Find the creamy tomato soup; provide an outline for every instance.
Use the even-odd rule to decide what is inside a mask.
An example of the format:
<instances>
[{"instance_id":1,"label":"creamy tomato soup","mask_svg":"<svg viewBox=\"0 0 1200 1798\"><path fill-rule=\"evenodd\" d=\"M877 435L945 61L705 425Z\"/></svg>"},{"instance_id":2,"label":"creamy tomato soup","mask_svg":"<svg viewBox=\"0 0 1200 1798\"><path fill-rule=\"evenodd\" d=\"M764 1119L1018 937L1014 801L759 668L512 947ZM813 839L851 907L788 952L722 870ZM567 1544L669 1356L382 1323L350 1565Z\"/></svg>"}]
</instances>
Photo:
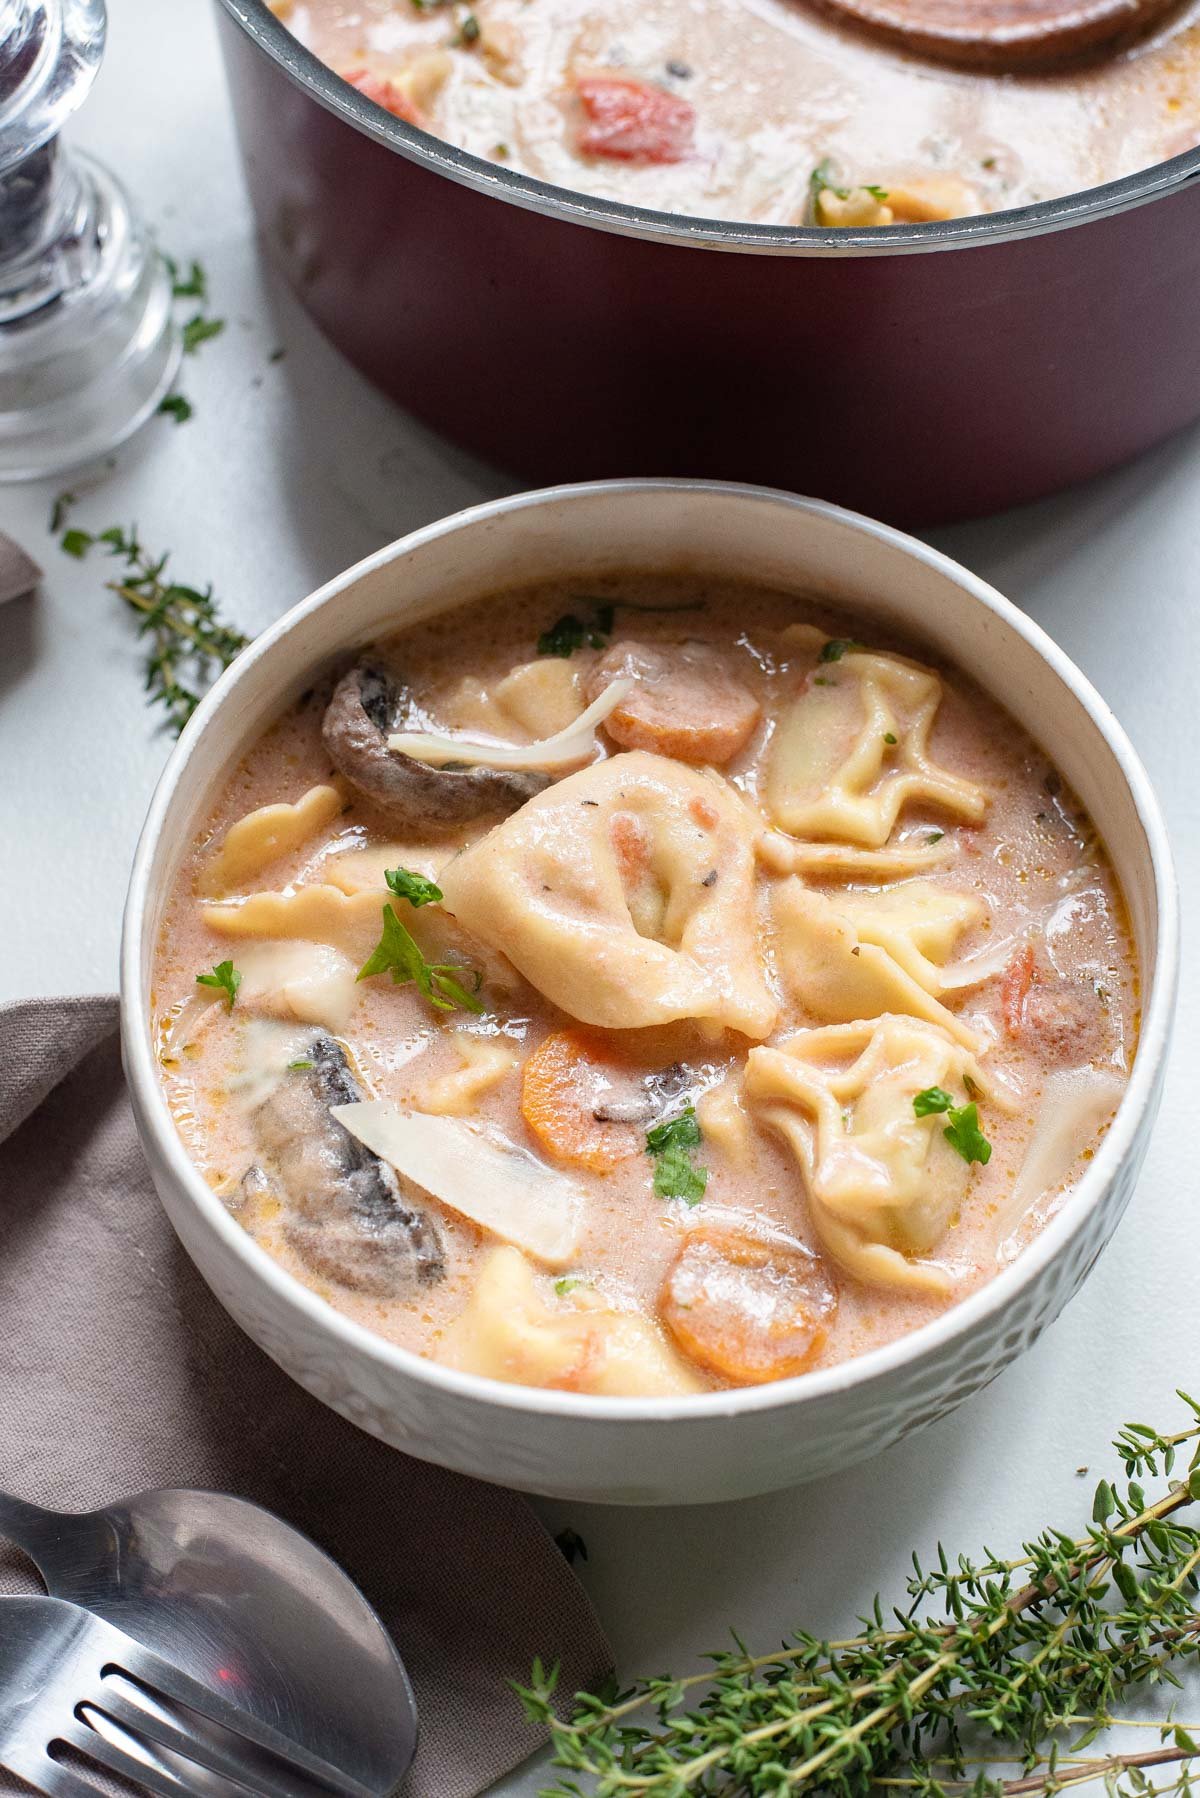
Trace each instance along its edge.
<instances>
[{"instance_id":1,"label":"creamy tomato soup","mask_svg":"<svg viewBox=\"0 0 1200 1798\"><path fill-rule=\"evenodd\" d=\"M153 1004L165 1092L182 1138L206 1179L254 1239L334 1307L408 1350L496 1379L608 1395L680 1393L772 1380L845 1360L924 1324L996 1274L1061 1205L1118 1105L1136 1043L1136 972L1117 882L1091 822L1042 753L964 674L801 597L693 579L633 577L504 593L393 637L322 677L232 768L180 872L160 932Z\"/></svg>"},{"instance_id":2,"label":"creamy tomato soup","mask_svg":"<svg viewBox=\"0 0 1200 1798\"><path fill-rule=\"evenodd\" d=\"M554 184L660 210L747 222L865 226L995 211L1081 190L1145 168L1200 142L1200 30L1193 3L1146 41L1083 66L1051 74L968 74L904 55L835 25L796 0L488 0L459 5L426 0L274 0L274 9L305 44L383 108L472 152Z\"/></svg>"}]
</instances>

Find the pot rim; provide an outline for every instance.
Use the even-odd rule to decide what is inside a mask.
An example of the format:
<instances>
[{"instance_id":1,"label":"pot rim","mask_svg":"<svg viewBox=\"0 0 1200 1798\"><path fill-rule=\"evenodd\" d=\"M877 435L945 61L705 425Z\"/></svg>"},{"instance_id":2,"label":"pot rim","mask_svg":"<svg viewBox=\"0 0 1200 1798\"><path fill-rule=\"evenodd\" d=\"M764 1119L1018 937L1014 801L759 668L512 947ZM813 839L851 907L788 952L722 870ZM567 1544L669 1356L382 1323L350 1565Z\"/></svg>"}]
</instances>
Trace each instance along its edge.
<instances>
[{"instance_id":1,"label":"pot rim","mask_svg":"<svg viewBox=\"0 0 1200 1798\"><path fill-rule=\"evenodd\" d=\"M1015 241L1091 223L1182 191L1200 177L1200 146L1118 180L1020 208L959 219L857 230L775 225L757 225L657 211L556 186L483 159L389 115L358 92L294 38L264 0L218 0L231 19L275 63L322 106L365 135L426 168L485 195L545 216L615 234L687 248L772 255L839 258L921 253L986 246Z\"/></svg>"},{"instance_id":2,"label":"pot rim","mask_svg":"<svg viewBox=\"0 0 1200 1798\"><path fill-rule=\"evenodd\" d=\"M1079 1233L1138 1146L1153 1111L1170 1039L1178 975L1179 941L1178 895L1166 826L1148 777L1124 730L1091 683L1046 633L997 590L938 550L892 527L837 506L754 484L660 478L564 483L479 504L422 527L360 561L298 603L253 641L205 697L177 743L157 784L135 854L123 924L121 951L121 1034L124 1061L139 1128L179 1195L209 1231L310 1330L400 1381L413 1380L458 1401L596 1425L687 1423L838 1399L888 1376L902 1375L942 1353L1031 1288ZM1145 837L1153 888L1154 960L1141 974L1149 993L1130 1079L1112 1123L1068 1201L1013 1262L929 1324L849 1361L768 1384L669 1398L599 1397L514 1385L451 1369L387 1341L339 1312L282 1267L233 1218L189 1157L170 1113L159 1077L150 1021L151 968L142 966L146 913L162 884L164 828L194 747L227 707L246 675L303 621L370 573L410 556L437 539L512 512L589 496L683 491L711 495L715 501L746 499L794 508L854 530L926 564L1025 640L1089 714L1128 790Z\"/></svg>"}]
</instances>

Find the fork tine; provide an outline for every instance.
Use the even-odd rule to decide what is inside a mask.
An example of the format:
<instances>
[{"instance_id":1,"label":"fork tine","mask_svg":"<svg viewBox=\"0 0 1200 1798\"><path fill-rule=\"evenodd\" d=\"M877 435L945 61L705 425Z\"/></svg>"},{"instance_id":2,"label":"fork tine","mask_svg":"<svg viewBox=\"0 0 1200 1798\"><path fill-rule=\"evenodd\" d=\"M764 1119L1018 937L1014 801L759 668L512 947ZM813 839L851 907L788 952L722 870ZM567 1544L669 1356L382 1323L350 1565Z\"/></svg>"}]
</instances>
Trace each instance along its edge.
<instances>
[{"instance_id":1,"label":"fork tine","mask_svg":"<svg viewBox=\"0 0 1200 1798\"><path fill-rule=\"evenodd\" d=\"M135 1736L109 1717L89 1711L85 1720L97 1734L140 1760L158 1766L194 1791L197 1798L247 1798L247 1793L253 1793L253 1774L248 1770L240 1775L242 1783L235 1785L222 1776L208 1771L193 1762Z\"/></svg>"},{"instance_id":2,"label":"fork tine","mask_svg":"<svg viewBox=\"0 0 1200 1798\"><path fill-rule=\"evenodd\" d=\"M238 1739L212 1719L167 1712L155 1705L152 1694L144 1694L136 1684L122 1680L119 1686L111 1676L104 1681L101 1696L84 1707L108 1717L133 1734L196 1763L201 1768L248 1787L259 1798L325 1798L331 1794L352 1793L346 1781L334 1786L323 1778L319 1783L250 1742Z\"/></svg>"},{"instance_id":3,"label":"fork tine","mask_svg":"<svg viewBox=\"0 0 1200 1798\"><path fill-rule=\"evenodd\" d=\"M99 1733L84 1721L72 1717L57 1733L54 1740L62 1742L86 1757L144 1787L161 1798L192 1798L193 1789L160 1767L129 1752L110 1737Z\"/></svg>"},{"instance_id":4,"label":"fork tine","mask_svg":"<svg viewBox=\"0 0 1200 1798\"><path fill-rule=\"evenodd\" d=\"M155 1695L162 1695L193 1714L206 1726L205 1737L211 1742L221 1730L229 1740L229 1753L243 1755L247 1742L267 1751L275 1765L276 1790L264 1791L263 1798L313 1798L313 1789L342 1798L377 1798L370 1789L188 1675L114 1629L119 1641L107 1664L145 1692L152 1704ZM100 1709L108 1709L112 1681L103 1678L93 1693L79 1696ZM153 1730L163 1728L161 1716L139 1708L135 1730L153 1737ZM291 1785L280 1783L289 1777L304 1782ZM186 1717L181 1721L185 1734L192 1726ZM191 1752L186 1743L181 1752ZM187 1743L196 1739L188 1733Z\"/></svg>"}]
</instances>

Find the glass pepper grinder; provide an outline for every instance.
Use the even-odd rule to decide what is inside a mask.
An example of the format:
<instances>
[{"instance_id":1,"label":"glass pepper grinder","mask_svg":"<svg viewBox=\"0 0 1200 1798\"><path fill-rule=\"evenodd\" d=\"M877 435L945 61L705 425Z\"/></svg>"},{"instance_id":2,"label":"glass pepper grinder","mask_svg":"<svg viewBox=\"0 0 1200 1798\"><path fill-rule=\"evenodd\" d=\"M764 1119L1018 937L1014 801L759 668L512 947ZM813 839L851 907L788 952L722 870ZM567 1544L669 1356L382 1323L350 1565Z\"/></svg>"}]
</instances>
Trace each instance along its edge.
<instances>
[{"instance_id":1,"label":"glass pepper grinder","mask_svg":"<svg viewBox=\"0 0 1200 1798\"><path fill-rule=\"evenodd\" d=\"M171 316L171 286L165 267L144 233L121 185L103 165L62 145L58 133L88 93L103 54L106 24L104 0L0 0L0 481L33 478L86 462L119 444L153 413L171 385L181 349Z\"/></svg>"}]
</instances>

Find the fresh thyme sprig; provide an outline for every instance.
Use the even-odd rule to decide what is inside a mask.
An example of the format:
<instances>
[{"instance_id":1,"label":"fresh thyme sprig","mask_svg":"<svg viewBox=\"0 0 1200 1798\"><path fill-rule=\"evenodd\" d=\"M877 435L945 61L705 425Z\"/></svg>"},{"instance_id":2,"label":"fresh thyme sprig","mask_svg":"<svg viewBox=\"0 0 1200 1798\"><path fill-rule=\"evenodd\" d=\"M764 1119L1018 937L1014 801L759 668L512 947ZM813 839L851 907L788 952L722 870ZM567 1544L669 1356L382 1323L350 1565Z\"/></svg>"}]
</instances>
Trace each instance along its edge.
<instances>
[{"instance_id":1,"label":"fresh thyme sprig","mask_svg":"<svg viewBox=\"0 0 1200 1798\"><path fill-rule=\"evenodd\" d=\"M136 529L114 526L95 534L73 526L64 533L60 544L66 552L82 560L95 545L104 545L110 555L124 561L125 573L106 584L137 617L138 635L147 640L144 683L151 703L162 706L172 730L178 733L187 722L207 687L236 657L250 640L221 620L211 588L199 589L164 578L169 555L152 556L141 546Z\"/></svg>"},{"instance_id":2,"label":"fresh thyme sprig","mask_svg":"<svg viewBox=\"0 0 1200 1798\"><path fill-rule=\"evenodd\" d=\"M555 1798L578 1798L585 1789L601 1798L788 1798L789 1793L860 1798L891 1785L925 1798L1017 1798L1028 1793L1048 1798L1074 1785L1103 1781L1111 1798L1156 1798L1189 1791L1197 1745L1193 1730L1168 1717L1142 1724L1159 1731L1160 1746L1135 1753L1081 1754L1106 1727L1123 1722L1116 1707L1135 1687L1180 1683L1176 1667L1200 1656L1200 1529L1176 1516L1200 1498L1200 1404L1181 1393L1192 1414L1187 1427L1169 1436L1141 1423L1124 1429L1115 1444L1129 1480L1123 1490L1103 1480L1096 1490L1091 1528L1078 1537L1048 1528L1015 1559L951 1560L939 1547L936 1567L926 1572L915 1558L908 1603L886 1619L879 1599L853 1638L827 1642L799 1632L774 1655L750 1656L740 1641L701 1675L648 1680L628 1690L577 1695L568 1721L557 1720L551 1708L557 1672L535 1664L531 1684L517 1690L528 1716L550 1728L556 1765L579 1777L549 1788ZM1171 1473L1186 1449L1190 1451L1186 1475L1148 1499L1135 1475ZM1171 1768L1169 1780L1151 1785L1148 1768ZM1008 1761L1019 1769L1013 1778L998 1770Z\"/></svg>"}]
</instances>

